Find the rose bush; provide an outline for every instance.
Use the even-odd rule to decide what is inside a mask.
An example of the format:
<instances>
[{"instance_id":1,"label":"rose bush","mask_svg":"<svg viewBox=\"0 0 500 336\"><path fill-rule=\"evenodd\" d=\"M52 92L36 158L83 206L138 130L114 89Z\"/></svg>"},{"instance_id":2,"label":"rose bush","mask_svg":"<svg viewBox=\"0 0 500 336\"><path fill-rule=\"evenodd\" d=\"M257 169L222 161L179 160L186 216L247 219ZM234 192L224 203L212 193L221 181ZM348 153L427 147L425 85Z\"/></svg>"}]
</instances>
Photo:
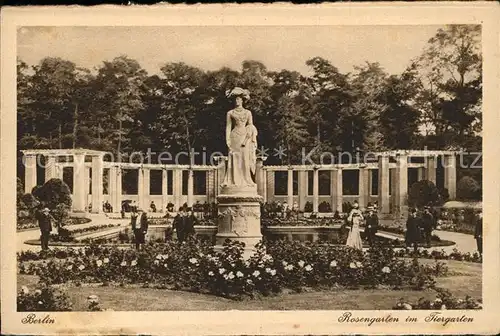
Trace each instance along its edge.
<instances>
[{"instance_id":1,"label":"rose bush","mask_svg":"<svg viewBox=\"0 0 500 336\"><path fill-rule=\"evenodd\" d=\"M72 311L72 305L67 294L63 291L44 284L39 287L31 292L26 286L22 286L17 295L17 311Z\"/></svg>"},{"instance_id":2,"label":"rose bush","mask_svg":"<svg viewBox=\"0 0 500 336\"><path fill-rule=\"evenodd\" d=\"M471 252L463 253L459 252L456 248L449 253L443 250L435 250L431 251L424 249L420 249L415 253L413 249L409 248L405 248L396 251L395 253L397 257L415 257L428 259L443 260L454 260L470 262L482 263L482 256L478 252L470 253Z\"/></svg>"},{"instance_id":3,"label":"rose bush","mask_svg":"<svg viewBox=\"0 0 500 336\"><path fill-rule=\"evenodd\" d=\"M416 303L408 303L405 299L401 298L399 302L392 308L396 310L455 310L478 309L482 309L482 300L477 300L467 295L464 299L460 299L453 296L449 290L438 288L436 288L437 294L434 301L429 300L421 297Z\"/></svg>"},{"instance_id":4,"label":"rose bush","mask_svg":"<svg viewBox=\"0 0 500 336\"><path fill-rule=\"evenodd\" d=\"M417 260L408 260L397 258L397 254L390 248L378 247L372 250L364 252L343 246L283 241L269 242L257 246L257 251L248 261L242 257L243 246L236 242L226 242L222 251L216 252L210 244L192 240L184 243L170 242L163 244L150 243L144 246L144 250L139 252L131 249L123 249L93 245L76 252L67 253L67 258L47 257L36 260L34 256L22 255L24 262L20 262L20 272L39 275L41 281L51 284L57 284L69 282L79 283L128 284L146 284L159 287L207 293L234 298L257 295L270 295L285 289L300 291L307 287L316 288L329 288L341 286L347 288L407 288L422 289L434 286L434 277L446 274L446 267L438 262L431 266L419 264Z\"/></svg>"}]
</instances>

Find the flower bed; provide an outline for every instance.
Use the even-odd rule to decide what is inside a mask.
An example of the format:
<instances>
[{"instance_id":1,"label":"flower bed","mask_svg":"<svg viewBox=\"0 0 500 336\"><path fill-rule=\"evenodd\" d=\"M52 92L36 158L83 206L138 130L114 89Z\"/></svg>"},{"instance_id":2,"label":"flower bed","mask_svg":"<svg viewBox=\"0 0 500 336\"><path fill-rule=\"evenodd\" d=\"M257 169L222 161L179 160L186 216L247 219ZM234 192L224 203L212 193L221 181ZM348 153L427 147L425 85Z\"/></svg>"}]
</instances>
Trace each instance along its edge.
<instances>
[{"instance_id":1,"label":"flower bed","mask_svg":"<svg viewBox=\"0 0 500 336\"><path fill-rule=\"evenodd\" d=\"M17 295L17 310L20 311L72 311L72 305L67 294L64 292L47 285L43 284L38 289L31 291L25 286L23 286Z\"/></svg>"},{"instance_id":2,"label":"flower bed","mask_svg":"<svg viewBox=\"0 0 500 336\"><path fill-rule=\"evenodd\" d=\"M94 232L105 230L111 228L120 226L122 224L109 224L105 225L99 225L91 226L79 229L69 230L65 228L61 228L58 230L58 234L51 234L50 237L51 241L56 242L71 242L75 241L75 237L83 235Z\"/></svg>"},{"instance_id":3,"label":"flower bed","mask_svg":"<svg viewBox=\"0 0 500 336\"><path fill-rule=\"evenodd\" d=\"M437 292L436 299L432 301L422 298L420 298L417 302L413 303L408 302L402 298L392 309L399 310L454 310L477 309L482 309L482 301L474 299L468 295L464 299L460 299L453 296L448 290L444 289L436 289Z\"/></svg>"},{"instance_id":4,"label":"flower bed","mask_svg":"<svg viewBox=\"0 0 500 336\"><path fill-rule=\"evenodd\" d=\"M34 229L39 227L37 221L33 219L27 218L23 219L18 219L17 222L17 230L19 231L23 230ZM66 226L76 225L83 224L91 222L91 219L89 218L71 217L67 222L65 225Z\"/></svg>"},{"instance_id":5,"label":"flower bed","mask_svg":"<svg viewBox=\"0 0 500 336\"><path fill-rule=\"evenodd\" d=\"M38 275L41 281L49 284L74 283L134 284L145 283L158 287L207 293L233 298L278 293L284 288L301 292L305 287L320 288L342 287L349 288L405 288L422 289L434 286L434 277L445 274L447 268L437 261L434 266L422 265L415 259L411 261L397 258L393 250L381 247L373 249L368 253L345 247L294 242L267 242L265 248L261 244L255 256L246 261L241 257L242 247L236 243L227 243L221 253L215 253L211 245L193 241L181 244L174 242L146 245L144 251L125 250L94 245L86 248L77 254L64 259L50 258L36 262L20 262L19 269L21 273Z\"/></svg>"},{"instance_id":6,"label":"flower bed","mask_svg":"<svg viewBox=\"0 0 500 336\"><path fill-rule=\"evenodd\" d=\"M475 229L475 228L474 224L461 222L462 223L454 223L451 221L439 221L438 224L437 229L445 231L456 232L465 234L474 235Z\"/></svg>"},{"instance_id":7,"label":"flower bed","mask_svg":"<svg viewBox=\"0 0 500 336\"><path fill-rule=\"evenodd\" d=\"M415 257L428 259L443 260L452 260L472 262L478 263L482 263L482 257L478 252L470 253L462 253L455 249L454 248L452 252L448 253L443 250L439 251L435 250L431 251L424 249L420 249L415 253L413 249L409 248L405 248L399 250L395 252L396 256L401 257Z\"/></svg>"}]
</instances>

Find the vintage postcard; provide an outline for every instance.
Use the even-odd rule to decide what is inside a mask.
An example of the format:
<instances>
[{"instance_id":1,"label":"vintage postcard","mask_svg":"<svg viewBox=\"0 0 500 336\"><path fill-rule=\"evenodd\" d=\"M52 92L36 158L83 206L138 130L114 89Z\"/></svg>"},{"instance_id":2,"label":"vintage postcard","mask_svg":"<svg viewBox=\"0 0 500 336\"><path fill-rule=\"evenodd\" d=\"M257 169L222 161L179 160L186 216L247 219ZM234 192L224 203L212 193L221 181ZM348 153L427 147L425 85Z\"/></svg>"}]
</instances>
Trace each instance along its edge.
<instances>
[{"instance_id":1,"label":"vintage postcard","mask_svg":"<svg viewBox=\"0 0 500 336\"><path fill-rule=\"evenodd\" d=\"M499 26L500 9L497 3L397 3L314 5L219 5L132 7L4 8L1 23L1 291L2 333L38 335L145 334L253 335L288 334L498 334L500 231L498 189Z\"/></svg>"}]
</instances>

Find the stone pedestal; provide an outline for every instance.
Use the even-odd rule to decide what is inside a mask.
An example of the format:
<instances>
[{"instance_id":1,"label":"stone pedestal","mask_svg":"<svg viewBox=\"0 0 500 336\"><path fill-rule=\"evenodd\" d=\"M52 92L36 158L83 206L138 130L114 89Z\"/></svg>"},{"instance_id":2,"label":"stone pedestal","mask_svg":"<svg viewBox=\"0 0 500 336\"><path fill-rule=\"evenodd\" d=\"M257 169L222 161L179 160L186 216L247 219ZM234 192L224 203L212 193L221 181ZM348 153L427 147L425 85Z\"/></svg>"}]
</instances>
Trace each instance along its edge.
<instances>
[{"instance_id":1,"label":"stone pedestal","mask_svg":"<svg viewBox=\"0 0 500 336\"><path fill-rule=\"evenodd\" d=\"M250 187L228 186L222 186L221 194L217 197L218 209L218 231L216 237L216 243L215 250L219 251L223 249L223 245L226 239L245 243L244 255L245 259L251 257L255 251L255 245L259 243L262 238L260 220L261 215L260 210L260 203L263 197L257 194L257 185Z\"/></svg>"}]
</instances>

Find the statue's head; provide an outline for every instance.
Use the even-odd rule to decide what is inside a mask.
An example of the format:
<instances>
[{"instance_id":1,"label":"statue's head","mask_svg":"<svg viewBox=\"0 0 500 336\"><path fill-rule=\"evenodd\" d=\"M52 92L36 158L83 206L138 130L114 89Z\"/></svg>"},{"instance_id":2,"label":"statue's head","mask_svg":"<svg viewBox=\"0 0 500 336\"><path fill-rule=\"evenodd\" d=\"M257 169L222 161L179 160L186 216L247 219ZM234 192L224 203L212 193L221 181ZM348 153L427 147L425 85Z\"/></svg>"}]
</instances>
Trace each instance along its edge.
<instances>
[{"instance_id":1,"label":"statue's head","mask_svg":"<svg viewBox=\"0 0 500 336\"><path fill-rule=\"evenodd\" d=\"M246 101L250 98L250 94L248 90L237 87L236 87L230 91L227 91L226 94L229 97L227 98L231 98L235 99L236 106L242 106L244 101Z\"/></svg>"}]
</instances>

